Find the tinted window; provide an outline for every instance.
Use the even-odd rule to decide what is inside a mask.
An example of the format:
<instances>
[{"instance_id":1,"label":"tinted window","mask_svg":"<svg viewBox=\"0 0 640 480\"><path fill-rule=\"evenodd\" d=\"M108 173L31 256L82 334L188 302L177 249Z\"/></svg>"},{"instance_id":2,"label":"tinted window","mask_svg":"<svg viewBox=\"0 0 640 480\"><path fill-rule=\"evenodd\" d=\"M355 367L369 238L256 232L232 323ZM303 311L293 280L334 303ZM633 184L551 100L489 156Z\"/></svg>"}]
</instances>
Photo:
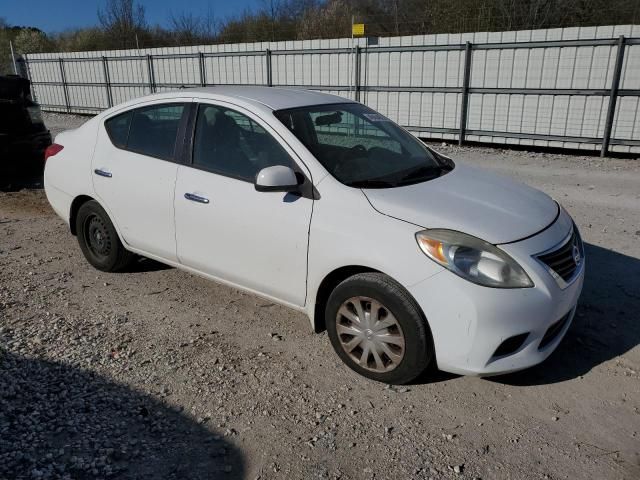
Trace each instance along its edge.
<instances>
[{"instance_id":1,"label":"tinted window","mask_svg":"<svg viewBox=\"0 0 640 480\"><path fill-rule=\"evenodd\" d=\"M142 154L168 160L173 159L174 151L179 125L184 109L184 105L171 104L173 105L159 105L135 110L130 129L127 145L127 149Z\"/></svg>"},{"instance_id":2,"label":"tinted window","mask_svg":"<svg viewBox=\"0 0 640 480\"><path fill-rule=\"evenodd\" d=\"M335 105L320 105L280 111L275 114L316 157L335 178L350 186L364 188L388 188L430 180L443 174L453 168L453 164L440 159L421 142L410 134L382 115L361 104L342 103Z\"/></svg>"},{"instance_id":3,"label":"tinted window","mask_svg":"<svg viewBox=\"0 0 640 480\"><path fill-rule=\"evenodd\" d=\"M235 111L218 106L208 105L200 105L197 116L193 152L193 164L211 171L235 178L253 182L258 172L263 168L275 165L294 166L288 154L276 140L259 125L248 117Z\"/></svg>"},{"instance_id":4,"label":"tinted window","mask_svg":"<svg viewBox=\"0 0 640 480\"><path fill-rule=\"evenodd\" d=\"M130 111L109 119L105 123L105 127L113 144L120 148L125 148L127 141L131 119L134 113Z\"/></svg>"},{"instance_id":5,"label":"tinted window","mask_svg":"<svg viewBox=\"0 0 640 480\"><path fill-rule=\"evenodd\" d=\"M315 125L315 130L319 144L329 146L353 148L357 145L361 145L368 149L375 148L384 148L390 151L398 154L402 153L402 147L399 141L393 138L385 131L375 127L374 123L367 123L361 118L348 111L340 112L340 115L335 118L330 118L332 114L321 112L310 112L312 124ZM328 120L332 120L332 123L324 125Z\"/></svg>"},{"instance_id":6,"label":"tinted window","mask_svg":"<svg viewBox=\"0 0 640 480\"><path fill-rule=\"evenodd\" d=\"M114 145L121 148L145 155L167 160L173 160L174 152L179 125L185 108L184 104L164 104L132 110L107 120L104 125Z\"/></svg>"}]
</instances>

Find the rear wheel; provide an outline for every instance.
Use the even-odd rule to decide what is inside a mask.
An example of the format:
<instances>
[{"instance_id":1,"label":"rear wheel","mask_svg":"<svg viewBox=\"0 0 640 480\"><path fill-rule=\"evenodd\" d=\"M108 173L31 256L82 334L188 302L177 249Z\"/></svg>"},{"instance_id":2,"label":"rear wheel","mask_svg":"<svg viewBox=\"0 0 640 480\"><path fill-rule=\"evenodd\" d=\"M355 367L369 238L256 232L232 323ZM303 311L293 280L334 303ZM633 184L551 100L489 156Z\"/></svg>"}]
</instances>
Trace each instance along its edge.
<instances>
[{"instance_id":1,"label":"rear wheel","mask_svg":"<svg viewBox=\"0 0 640 480\"><path fill-rule=\"evenodd\" d=\"M76 218L76 229L79 245L87 261L98 270L109 272L120 271L130 264L134 257L132 253L126 250L120 240L116 231L105 210L96 201L92 200L85 203L79 208Z\"/></svg>"},{"instance_id":2,"label":"rear wheel","mask_svg":"<svg viewBox=\"0 0 640 480\"><path fill-rule=\"evenodd\" d=\"M433 345L429 329L416 302L402 286L389 277L380 273L371 272L355 275L345 280L336 287L330 296L327 305L325 318L328 334L335 351L348 367L368 378L386 383L401 384L409 382L421 374L427 367L433 357Z\"/></svg>"}]
</instances>

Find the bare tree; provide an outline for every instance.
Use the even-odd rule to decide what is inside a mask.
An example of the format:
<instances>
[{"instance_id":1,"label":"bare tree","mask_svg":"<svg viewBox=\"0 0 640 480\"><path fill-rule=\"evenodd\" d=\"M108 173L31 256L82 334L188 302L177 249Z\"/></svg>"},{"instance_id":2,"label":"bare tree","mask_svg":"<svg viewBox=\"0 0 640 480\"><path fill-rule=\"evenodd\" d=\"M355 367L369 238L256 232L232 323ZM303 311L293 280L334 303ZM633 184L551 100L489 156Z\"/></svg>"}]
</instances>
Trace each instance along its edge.
<instances>
[{"instance_id":1,"label":"bare tree","mask_svg":"<svg viewBox=\"0 0 640 480\"><path fill-rule=\"evenodd\" d=\"M9 26L5 18L0 17L0 75L11 72L13 73L11 69L12 64L10 54L9 42L11 39L11 34L10 36Z\"/></svg>"},{"instance_id":2,"label":"bare tree","mask_svg":"<svg viewBox=\"0 0 640 480\"><path fill-rule=\"evenodd\" d=\"M169 21L170 23L170 29L178 45L187 45L199 42L205 35L205 30L206 28L203 24L203 20L191 13L186 13L184 12L177 15L171 14Z\"/></svg>"},{"instance_id":3,"label":"bare tree","mask_svg":"<svg viewBox=\"0 0 640 480\"><path fill-rule=\"evenodd\" d=\"M22 28L15 37L14 41L15 51L21 54L28 53L38 53L50 51L52 45L50 40L45 33L39 30L28 28Z\"/></svg>"},{"instance_id":4,"label":"bare tree","mask_svg":"<svg viewBox=\"0 0 640 480\"><path fill-rule=\"evenodd\" d=\"M0 16L0 69L10 60L9 39L22 50L93 50L136 47L136 37L142 47L192 44L346 37L350 35L351 15L359 22L365 23L367 36L417 35L422 34L473 32L580 26L630 24L640 22L640 0L261 0L256 7L241 12L222 21L216 21L211 10L205 16L190 12L185 1L185 12L169 16L167 27L147 24L144 7L136 0L102 0L98 12L99 26L64 32L45 37L37 33L23 33L17 38L24 27L10 26ZM52 42L50 47L44 42L48 39Z\"/></svg>"},{"instance_id":5,"label":"bare tree","mask_svg":"<svg viewBox=\"0 0 640 480\"><path fill-rule=\"evenodd\" d=\"M275 27L277 23L278 19L279 12L280 6L280 0L262 0L270 20L270 25L271 41L273 41L275 37Z\"/></svg>"},{"instance_id":6,"label":"bare tree","mask_svg":"<svg viewBox=\"0 0 640 480\"><path fill-rule=\"evenodd\" d=\"M557 10L558 0L530 0L526 1L512 0L495 0L496 20L495 28L500 29L511 30L523 28L533 29L542 27L549 24L553 14Z\"/></svg>"},{"instance_id":7,"label":"bare tree","mask_svg":"<svg viewBox=\"0 0 640 480\"><path fill-rule=\"evenodd\" d=\"M137 35L144 33L147 29L144 6L138 4L133 0L105 0L105 7L98 9L98 18L102 27L108 35L112 42L124 48L133 46L136 42Z\"/></svg>"}]
</instances>

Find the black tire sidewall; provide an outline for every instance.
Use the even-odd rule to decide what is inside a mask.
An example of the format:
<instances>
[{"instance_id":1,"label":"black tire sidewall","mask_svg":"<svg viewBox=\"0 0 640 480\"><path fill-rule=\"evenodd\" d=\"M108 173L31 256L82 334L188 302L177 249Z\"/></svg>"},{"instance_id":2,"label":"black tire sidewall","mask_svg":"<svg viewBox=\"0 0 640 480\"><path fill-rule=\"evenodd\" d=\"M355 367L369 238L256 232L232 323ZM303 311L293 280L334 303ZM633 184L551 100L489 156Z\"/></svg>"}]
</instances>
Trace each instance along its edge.
<instances>
[{"instance_id":1,"label":"black tire sidewall","mask_svg":"<svg viewBox=\"0 0 640 480\"><path fill-rule=\"evenodd\" d=\"M89 201L81 206L76 217L76 229L79 245L85 257L90 264L97 269L103 271L108 272L116 270L120 262L122 254L121 249L124 249L121 243L117 232L105 210L95 201ZM92 216L96 216L100 217L104 224L111 242L112 246L108 256L101 258L95 255L88 246L88 240L86 237L86 221Z\"/></svg>"},{"instance_id":2,"label":"black tire sidewall","mask_svg":"<svg viewBox=\"0 0 640 480\"><path fill-rule=\"evenodd\" d=\"M380 274L359 274L344 281L336 287L330 296L325 309L325 319L328 335L335 351L345 364L354 371L368 378L385 383L396 384L408 383L420 375L429 365L433 357L433 344L430 331L421 311L411 296L403 287L386 275ZM336 318L338 310L345 300L358 296L370 297L377 300L390 310L401 326L405 339L405 355L400 364L393 370L389 372L379 373L364 369L352 360L342 347L336 331Z\"/></svg>"}]
</instances>

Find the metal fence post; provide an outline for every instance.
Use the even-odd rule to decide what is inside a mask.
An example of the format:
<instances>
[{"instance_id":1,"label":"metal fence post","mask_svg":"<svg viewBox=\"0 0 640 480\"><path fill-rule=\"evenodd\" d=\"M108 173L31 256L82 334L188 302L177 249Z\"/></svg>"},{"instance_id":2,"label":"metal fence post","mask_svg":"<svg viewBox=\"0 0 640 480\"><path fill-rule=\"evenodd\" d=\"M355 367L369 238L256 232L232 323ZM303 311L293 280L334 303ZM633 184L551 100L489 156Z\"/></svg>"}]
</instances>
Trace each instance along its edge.
<instances>
[{"instance_id":1,"label":"metal fence post","mask_svg":"<svg viewBox=\"0 0 640 480\"><path fill-rule=\"evenodd\" d=\"M22 60L24 65L24 71L27 79L31 82L32 86L31 90L31 94L33 101L37 102L36 86L33 84L33 80L31 74L29 62L27 53L22 56Z\"/></svg>"},{"instance_id":2,"label":"metal fence post","mask_svg":"<svg viewBox=\"0 0 640 480\"><path fill-rule=\"evenodd\" d=\"M58 59L59 63L60 71L62 82L63 90L65 101L65 105L67 113L70 113L70 106L68 89L68 85L67 85L65 72L64 65L64 60L61 58Z\"/></svg>"},{"instance_id":3,"label":"metal fence post","mask_svg":"<svg viewBox=\"0 0 640 480\"><path fill-rule=\"evenodd\" d=\"M272 68L272 54L271 50L267 48L265 51L266 71L267 79L267 86L271 87L272 85L273 87Z\"/></svg>"},{"instance_id":4,"label":"metal fence post","mask_svg":"<svg viewBox=\"0 0 640 480\"><path fill-rule=\"evenodd\" d=\"M17 71L17 75L18 75L23 78L26 78L26 70L25 61L24 59L21 55L20 57L16 59Z\"/></svg>"},{"instance_id":5,"label":"metal fence post","mask_svg":"<svg viewBox=\"0 0 640 480\"><path fill-rule=\"evenodd\" d=\"M27 79L30 81L32 80L29 68L28 55L26 54L22 56L22 60L24 68L24 72Z\"/></svg>"},{"instance_id":6,"label":"metal fence post","mask_svg":"<svg viewBox=\"0 0 640 480\"><path fill-rule=\"evenodd\" d=\"M464 73L462 91L462 102L460 115L459 136L458 144L461 145L464 143L466 134L468 111L470 82L471 72L472 50L472 43L467 41L465 47Z\"/></svg>"},{"instance_id":7,"label":"metal fence post","mask_svg":"<svg viewBox=\"0 0 640 480\"><path fill-rule=\"evenodd\" d=\"M204 54L203 52L199 52L199 66L200 82L202 87L206 87L206 74L205 67Z\"/></svg>"},{"instance_id":8,"label":"metal fence post","mask_svg":"<svg viewBox=\"0 0 640 480\"><path fill-rule=\"evenodd\" d=\"M361 46L356 44L355 53L355 57L354 80L354 96L355 101L360 101L361 84Z\"/></svg>"},{"instance_id":9,"label":"metal fence post","mask_svg":"<svg viewBox=\"0 0 640 480\"><path fill-rule=\"evenodd\" d=\"M14 74L18 75L17 67L16 63L14 50L12 41L10 39L9 43L12 61L14 72Z\"/></svg>"},{"instance_id":10,"label":"metal fence post","mask_svg":"<svg viewBox=\"0 0 640 480\"><path fill-rule=\"evenodd\" d=\"M107 60L105 56L102 56L102 61L103 71L105 82L105 86L107 98L107 104L110 109L113 105L113 101L110 82L110 78Z\"/></svg>"},{"instance_id":11,"label":"metal fence post","mask_svg":"<svg viewBox=\"0 0 640 480\"><path fill-rule=\"evenodd\" d=\"M602 142L600 156L605 157L608 153L614 119L622 69L625 51L625 38L622 34L618 39L617 46L618 44L617 51L616 62L614 68L606 120Z\"/></svg>"},{"instance_id":12,"label":"metal fence post","mask_svg":"<svg viewBox=\"0 0 640 480\"><path fill-rule=\"evenodd\" d=\"M153 60L152 55L148 54L146 55L147 59L148 74L149 80L149 86L151 94L156 92L155 80L154 75Z\"/></svg>"}]
</instances>

